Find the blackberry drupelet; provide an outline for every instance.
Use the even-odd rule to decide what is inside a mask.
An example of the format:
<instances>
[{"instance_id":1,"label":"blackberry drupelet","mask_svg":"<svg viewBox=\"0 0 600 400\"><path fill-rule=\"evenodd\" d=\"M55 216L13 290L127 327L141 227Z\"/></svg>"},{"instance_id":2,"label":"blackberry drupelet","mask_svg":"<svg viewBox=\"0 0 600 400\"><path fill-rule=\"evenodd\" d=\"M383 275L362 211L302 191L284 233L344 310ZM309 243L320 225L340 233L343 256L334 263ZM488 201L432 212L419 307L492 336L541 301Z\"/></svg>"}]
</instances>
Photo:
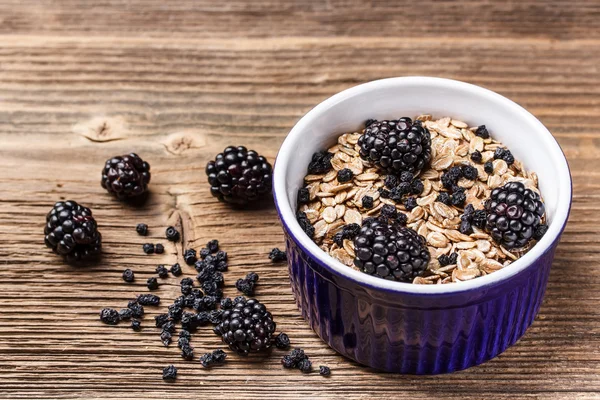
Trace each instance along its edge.
<instances>
[{"instance_id":1,"label":"blackberry drupelet","mask_svg":"<svg viewBox=\"0 0 600 400\"><path fill-rule=\"evenodd\" d=\"M215 160L208 163L206 167L206 174L211 187L211 194L223 202L243 205L258 200L271 192L272 184L272 167L265 157L261 156L256 152L243 146L229 146L216 156Z\"/></svg>"},{"instance_id":2,"label":"blackberry drupelet","mask_svg":"<svg viewBox=\"0 0 600 400\"><path fill-rule=\"evenodd\" d=\"M175 227L171 226L170 226L166 229L165 233L166 237L169 241L177 242L180 238L180 234Z\"/></svg>"},{"instance_id":3,"label":"blackberry drupelet","mask_svg":"<svg viewBox=\"0 0 600 400\"><path fill-rule=\"evenodd\" d=\"M148 228L147 224L141 223L139 223L136 227L136 231L139 235L144 236L146 236L148 232Z\"/></svg>"},{"instance_id":4,"label":"blackberry drupelet","mask_svg":"<svg viewBox=\"0 0 600 400\"><path fill-rule=\"evenodd\" d=\"M172 365L169 365L169 366L163 369L163 380L175 380L177 376L177 368Z\"/></svg>"},{"instance_id":5,"label":"blackberry drupelet","mask_svg":"<svg viewBox=\"0 0 600 400\"><path fill-rule=\"evenodd\" d=\"M354 240L356 256L354 262L357 267L367 274L390 280L405 282L411 282L416 277L421 275L425 270L430 259L430 255L423 237L417 234L414 230L404 227L397 228L376 219L372 219L365 222L359 234Z\"/></svg>"},{"instance_id":6,"label":"blackberry drupelet","mask_svg":"<svg viewBox=\"0 0 600 400\"><path fill-rule=\"evenodd\" d=\"M420 121L413 121L409 118L404 117L397 120L385 120L376 122L366 127L358 142L361 157L372 162L384 171L393 174L398 174L404 171L414 173L422 169L429 163L431 156L431 139L429 131L421 125Z\"/></svg>"},{"instance_id":7,"label":"blackberry drupelet","mask_svg":"<svg viewBox=\"0 0 600 400\"><path fill-rule=\"evenodd\" d=\"M278 334L274 342L275 342L275 346L279 349L285 350L286 349L290 346L290 341L289 336L285 333L281 332L283 333Z\"/></svg>"},{"instance_id":8,"label":"blackberry drupelet","mask_svg":"<svg viewBox=\"0 0 600 400\"><path fill-rule=\"evenodd\" d=\"M344 168L340 170L339 170L337 174L337 179L339 183L345 183L351 181L354 176L353 171L348 168Z\"/></svg>"},{"instance_id":9,"label":"blackberry drupelet","mask_svg":"<svg viewBox=\"0 0 600 400\"><path fill-rule=\"evenodd\" d=\"M521 182L509 182L503 186L492 190L490 198L486 201L485 206L487 217L486 229L495 241L508 249L525 247L534 236L541 223L541 218L545 212L545 208L538 194L524 186Z\"/></svg>"},{"instance_id":10,"label":"blackberry drupelet","mask_svg":"<svg viewBox=\"0 0 600 400\"><path fill-rule=\"evenodd\" d=\"M144 253L147 254L152 254L155 252L155 248L154 244L150 243L144 243L142 247Z\"/></svg>"},{"instance_id":11,"label":"blackberry drupelet","mask_svg":"<svg viewBox=\"0 0 600 400\"><path fill-rule=\"evenodd\" d=\"M119 314L115 309L109 308L105 308L101 310L100 314L100 318L103 323L110 325L117 325L120 320Z\"/></svg>"},{"instance_id":12,"label":"blackberry drupelet","mask_svg":"<svg viewBox=\"0 0 600 400\"><path fill-rule=\"evenodd\" d=\"M134 280L134 272L130 269L125 269L123 272L122 277L125 282L133 282Z\"/></svg>"},{"instance_id":13,"label":"blackberry drupelet","mask_svg":"<svg viewBox=\"0 0 600 400\"><path fill-rule=\"evenodd\" d=\"M378 121L375 119L367 119L365 122L365 127L367 127L372 124Z\"/></svg>"},{"instance_id":14,"label":"blackberry drupelet","mask_svg":"<svg viewBox=\"0 0 600 400\"><path fill-rule=\"evenodd\" d=\"M272 336L275 330L276 325L270 312L268 312L265 306L255 299L244 299L236 303L232 309L223 311L222 320L213 330L221 336L224 343L228 344L230 349L242 355L246 355L250 352L256 352L267 349L271 346Z\"/></svg>"},{"instance_id":15,"label":"blackberry drupelet","mask_svg":"<svg viewBox=\"0 0 600 400\"><path fill-rule=\"evenodd\" d=\"M132 153L128 155L117 156L107 160L103 169L101 183L102 187L120 199L135 197L145 193L151 177L149 164L141 159L137 154Z\"/></svg>"},{"instance_id":16,"label":"blackberry drupelet","mask_svg":"<svg viewBox=\"0 0 600 400\"><path fill-rule=\"evenodd\" d=\"M286 261L287 259L287 255L285 251L283 251L278 248L273 248L269 254L269 259L273 262L279 262Z\"/></svg>"},{"instance_id":17,"label":"blackberry drupelet","mask_svg":"<svg viewBox=\"0 0 600 400\"><path fill-rule=\"evenodd\" d=\"M100 254L101 248L101 235L97 228L97 224L90 209L80 205L74 201L55 202L55 204L46 217L46 224L44 230L46 246L51 249L55 253L64 256L68 262L77 261Z\"/></svg>"}]
</instances>

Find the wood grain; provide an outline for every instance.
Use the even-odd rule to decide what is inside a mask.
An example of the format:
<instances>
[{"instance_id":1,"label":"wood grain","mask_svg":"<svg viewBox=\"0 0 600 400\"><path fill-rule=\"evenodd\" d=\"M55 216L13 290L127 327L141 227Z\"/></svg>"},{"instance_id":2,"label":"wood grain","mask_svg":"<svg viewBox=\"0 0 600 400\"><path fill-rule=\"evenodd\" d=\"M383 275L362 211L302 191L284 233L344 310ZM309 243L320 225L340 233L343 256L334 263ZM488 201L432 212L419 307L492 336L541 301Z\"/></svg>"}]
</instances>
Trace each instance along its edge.
<instances>
[{"instance_id":1,"label":"wood grain","mask_svg":"<svg viewBox=\"0 0 600 400\"><path fill-rule=\"evenodd\" d=\"M0 318L0 398L284 398L511 398L600 398L600 240L598 236L600 187L600 8L598 1L551 2L423 1L417 6L389 1L233 1L229 2L191 1L0 1ZM541 314L519 343L489 363L450 375L423 377L382 374L341 358L319 340L299 316L290 290L285 266L271 264L266 257L270 248L283 245L282 231L272 204L254 210L234 211L210 198L203 172L206 161L229 144L245 144L273 160L283 139L298 118L323 99L343 89L368 80L401 75L433 75L464 80L492 89L517 101L539 117L556 136L569 160L574 180L574 200L570 221L557 253ZM329 378L281 370L278 351L267 357L229 357L227 366L208 372L196 362L183 362L175 348L163 348L149 318L165 309L148 309L143 332L134 334L125 324L110 328L100 323L97 312L103 307L121 307L136 294L146 292L144 283L158 264L180 261L184 246L200 247L211 238L218 238L232 259L225 293L234 295L233 281L251 270L262 276L257 294L272 309L281 330L289 333L295 346L304 347L316 364L331 365L334 374ZM106 244L101 263L83 268L68 267L42 245L44 217L54 201L71 198L93 208ZM139 208L117 202L100 188L100 170L106 157L135 150L152 164L151 197ZM220 348L219 339L206 329L192 339L199 352ZM174 245L163 240L164 228L171 223L184 224L184 244ZM178 295L177 279L166 279L158 290L166 304ZM160 380L162 368L172 363L179 367L181 377L172 385ZM140 247L146 241L165 243L165 255L145 256ZM126 267L136 270L136 284L125 284L119 276ZM144 221L152 228L148 239L137 236L134 227Z\"/></svg>"}]
</instances>

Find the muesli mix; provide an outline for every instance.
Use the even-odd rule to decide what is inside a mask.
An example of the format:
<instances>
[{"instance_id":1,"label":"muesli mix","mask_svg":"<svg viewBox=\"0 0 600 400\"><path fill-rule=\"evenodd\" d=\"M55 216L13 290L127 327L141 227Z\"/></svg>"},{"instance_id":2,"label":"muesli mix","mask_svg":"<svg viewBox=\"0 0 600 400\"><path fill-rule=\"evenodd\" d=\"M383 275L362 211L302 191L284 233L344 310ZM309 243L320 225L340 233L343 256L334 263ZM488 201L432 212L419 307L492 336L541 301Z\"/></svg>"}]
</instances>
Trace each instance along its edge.
<instances>
[{"instance_id":1,"label":"muesli mix","mask_svg":"<svg viewBox=\"0 0 600 400\"><path fill-rule=\"evenodd\" d=\"M405 117L397 120L367 121L362 132L351 132L340 135L336 144L325 151L314 154L298 196L298 221L305 232L327 253L349 267L381 278L418 284L442 284L469 280L492 273L507 266L527 252L546 232L545 211L538 187L538 175L525 169L502 144L492 138L485 125L470 128L467 123L447 117L435 120L428 114L413 119Z\"/></svg>"}]
</instances>

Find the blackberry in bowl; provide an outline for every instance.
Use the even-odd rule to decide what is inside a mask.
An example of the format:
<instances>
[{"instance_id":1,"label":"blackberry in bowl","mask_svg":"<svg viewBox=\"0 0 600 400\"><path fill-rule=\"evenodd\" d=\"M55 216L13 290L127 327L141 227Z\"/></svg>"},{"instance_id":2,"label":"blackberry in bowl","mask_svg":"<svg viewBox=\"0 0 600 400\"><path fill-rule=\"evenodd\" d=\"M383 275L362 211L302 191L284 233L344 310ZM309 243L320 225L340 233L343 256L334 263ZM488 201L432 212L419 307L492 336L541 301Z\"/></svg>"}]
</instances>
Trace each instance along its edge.
<instances>
[{"instance_id":1,"label":"blackberry in bowl","mask_svg":"<svg viewBox=\"0 0 600 400\"><path fill-rule=\"evenodd\" d=\"M113 157L107 160L102 171L101 186L119 199L124 199L137 197L145 193L151 177L150 170L150 165L133 152L127 155Z\"/></svg>"},{"instance_id":2,"label":"blackberry in bowl","mask_svg":"<svg viewBox=\"0 0 600 400\"><path fill-rule=\"evenodd\" d=\"M419 374L445 373L467 368L495 357L517 341L525 332L540 308L555 250L568 218L571 201L571 180L566 159L552 135L535 117L513 102L491 91L466 83L437 78L409 77L374 81L344 91L316 106L294 126L280 149L273 174L273 195L286 237L289 273L292 289L303 316L318 335L339 353L367 366L392 372ZM499 248L488 232L488 212L482 203L473 204L473 186L499 171L516 170L524 166L538 176L505 176L515 181L534 180L543 200L545 214L528 249L509 265L500 263L489 264L491 273L450 284L413 284L372 275L353 267L353 257L342 263L334 254L351 246L357 236L328 243L326 253L315 241L342 227L330 225L344 212L344 223L366 224L362 213L370 212L377 217L382 202L393 205L405 218L387 212L386 218L400 219L394 224L410 228L415 215L427 204L449 213L448 218L463 226L465 234L457 230L449 235L462 237L472 230L478 236L487 237ZM474 143L457 165L452 157L425 168L441 168L434 173L438 178L453 167L461 167L462 175L439 187L446 195L436 202L438 194L425 201L426 193L413 194L411 178L426 179L414 171L392 172L363 152L363 166L351 166L354 181L338 182L336 172L345 167L345 156L327 155L325 165L315 174L326 181L323 208L315 208L315 191L305 191L301 209L297 204L298 189L305 188L306 168L317 154L338 144L359 144L360 137L376 122L391 120L390 116L418 116L424 112L456 118L436 121L419 118L428 129L437 127L449 137L469 137ZM391 188L382 183L363 207L360 187L352 194L358 213L338 206L346 201L337 194L349 185L365 184L375 174L393 174L398 178L389 180ZM477 262L459 254L444 254L453 264L443 266L430 250L430 265L443 269ZM494 139L510 150L511 156L495 158ZM465 127L459 120L466 121L473 127L486 126L487 136ZM429 231L428 240L444 242L441 231ZM439 140L431 131L432 159L441 149L432 150ZM414 278L427 283L428 274ZM499 188L507 182L500 175ZM480 152L473 161L469 153ZM374 120L365 128L366 119ZM341 138L340 132L350 132Z\"/></svg>"}]
</instances>

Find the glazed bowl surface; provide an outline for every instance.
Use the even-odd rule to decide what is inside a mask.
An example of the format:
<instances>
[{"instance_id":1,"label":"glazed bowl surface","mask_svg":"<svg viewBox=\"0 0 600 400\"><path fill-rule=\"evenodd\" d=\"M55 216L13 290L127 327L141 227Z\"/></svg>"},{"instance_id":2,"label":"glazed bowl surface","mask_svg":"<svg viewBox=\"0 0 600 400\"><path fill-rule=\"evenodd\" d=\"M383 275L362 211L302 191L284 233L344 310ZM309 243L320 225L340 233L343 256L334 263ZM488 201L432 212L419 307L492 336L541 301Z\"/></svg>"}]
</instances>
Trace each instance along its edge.
<instances>
[{"instance_id":1,"label":"glazed bowl surface","mask_svg":"<svg viewBox=\"0 0 600 400\"><path fill-rule=\"evenodd\" d=\"M286 238L291 286L302 314L316 333L337 352L367 366L391 372L418 374L444 373L467 368L493 358L518 340L533 321L542 302L555 250L568 218L571 202L571 179L567 161L557 142L541 122L519 105L496 93L474 85L446 79L425 77L402 77L373 81L343 91L322 102L304 116L289 133L280 150L275 163L273 193ZM470 281L441 285L416 285L384 280L349 268L325 253L303 232L295 218L296 198L312 154L330 147L341 133L361 130L366 119L392 119L429 113L435 117L450 116L474 126L485 124L493 137L503 143L526 168L538 174L540 190L545 202L549 228L544 237L525 255L504 269Z\"/></svg>"}]
</instances>

